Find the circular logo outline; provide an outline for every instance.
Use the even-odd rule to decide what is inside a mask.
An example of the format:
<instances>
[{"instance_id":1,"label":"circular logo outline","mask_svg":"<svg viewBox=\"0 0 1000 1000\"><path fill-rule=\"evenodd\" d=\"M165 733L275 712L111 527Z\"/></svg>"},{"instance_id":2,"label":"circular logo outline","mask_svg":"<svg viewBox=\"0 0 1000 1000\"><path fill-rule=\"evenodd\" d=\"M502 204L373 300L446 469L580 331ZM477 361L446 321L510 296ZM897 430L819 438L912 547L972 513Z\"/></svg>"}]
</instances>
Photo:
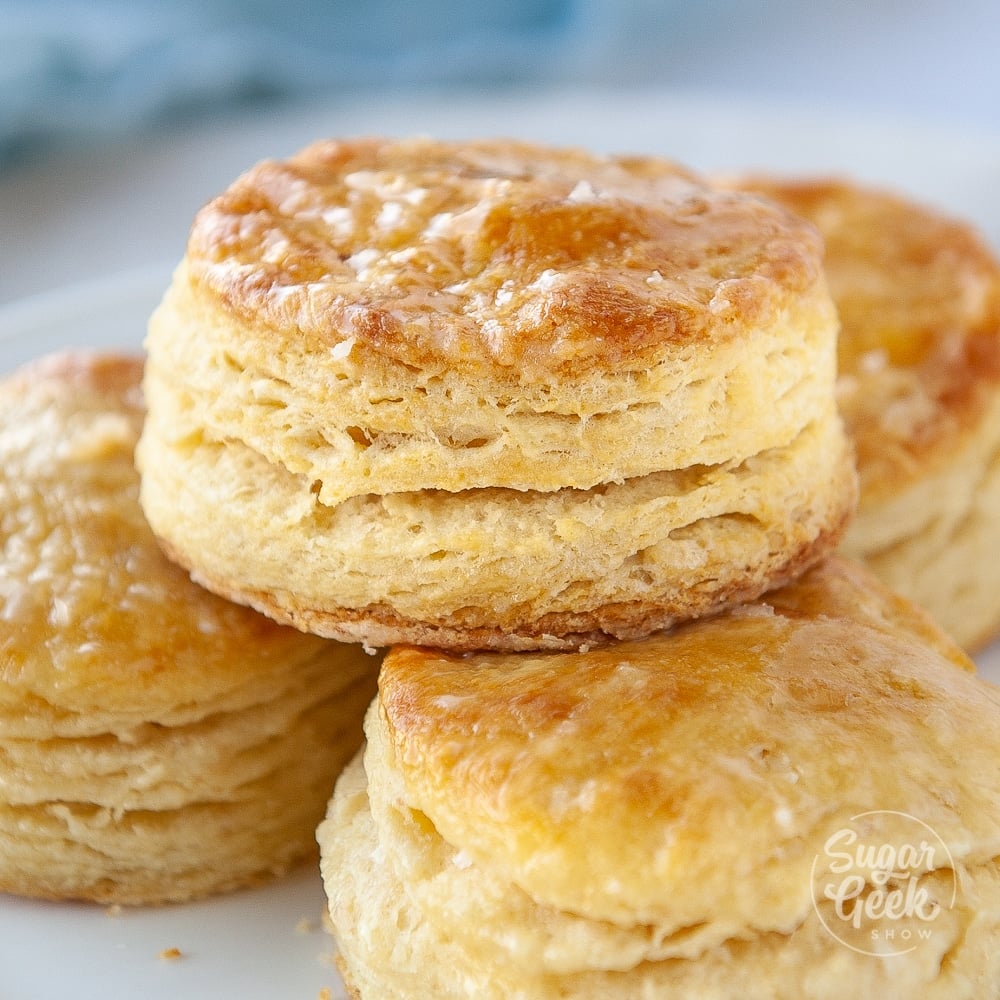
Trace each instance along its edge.
<instances>
[{"instance_id":1,"label":"circular logo outline","mask_svg":"<svg viewBox=\"0 0 1000 1000\"><path fill-rule=\"evenodd\" d=\"M948 847L941 836L927 823L908 813L897 810L868 810L849 817L848 822L852 823L864 817L876 815L892 815L907 819L920 825L931 834L943 849L948 863L935 867L935 871L946 869L950 871L952 885L951 898L946 909L953 908L957 899L958 883L954 860ZM836 941L855 952L872 957L883 958L899 957L910 953L916 949L920 942L915 942L902 951L870 951L856 946L843 939L828 925L821 912L816 897L815 885L816 868L820 857L819 853L814 857L810 872L810 894L813 908L822 926Z\"/></svg>"}]
</instances>

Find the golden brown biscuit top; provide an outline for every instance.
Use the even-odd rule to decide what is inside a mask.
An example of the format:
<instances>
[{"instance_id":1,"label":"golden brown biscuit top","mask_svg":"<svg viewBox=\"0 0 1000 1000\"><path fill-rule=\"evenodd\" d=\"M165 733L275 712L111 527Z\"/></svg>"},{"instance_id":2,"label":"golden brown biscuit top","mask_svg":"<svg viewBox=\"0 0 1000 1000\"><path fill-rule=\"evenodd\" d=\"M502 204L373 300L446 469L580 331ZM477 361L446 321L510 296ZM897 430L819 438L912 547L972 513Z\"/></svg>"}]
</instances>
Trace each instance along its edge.
<instances>
[{"instance_id":1,"label":"golden brown biscuit top","mask_svg":"<svg viewBox=\"0 0 1000 1000\"><path fill-rule=\"evenodd\" d=\"M869 809L911 811L955 844L955 855L1000 850L1000 691L974 677L970 661L923 613L885 591L866 571L836 558L794 584L748 606L650 638L573 654L452 656L411 646L391 650L379 680L381 724L411 807L422 812L447 841L478 864L499 869L536 900L598 919L667 920L686 927L746 907L763 906L762 880L779 893L808 896L808 860L841 819Z\"/></svg>"},{"instance_id":2,"label":"golden brown biscuit top","mask_svg":"<svg viewBox=\"0 0 1000 1000\"><path fill-rule=\"evenodd\" d=\"M240 698L241 689L317 654L325 641L278 626L265 617L205 592L162 555L140 509L133 452L143 418L139 387L143 362L138 358L80 353L54 356L28 366L0 383L0 507L5 545L0 570L0 712L5 730L34 714L66 716L110 713L149 721L224 697Z\"/></svg>"},{"instance_id":3,"label":"golden brown biscuit top","mask_svg":"<svg viewBox=\"0 0 1000 1000\"><path fill-rule=\"evenodd\" d=\"M838 347L841 410L855 443L865 487L894 490L900 480L938 454L947 458L957 434L976 420L1000 381L1000 262L969 225L894 194L838 180L752 177L741 180L740 187L757 190L814 223L826 241L826 273L842 324Z\"/></svg>"},{"instance_id":4,"label":"golden brown biscuit top","mask_svg":"<svg viewBox=\"0 0 1000 1000\"><path fill-rule=\"evenodd\" d=\"M677 164L653 159L596 156L510 141L453 142L368 140L319 142L284 162L261 162L198 213L186 252L194 282L248 321L288 332L314 349L366 350L408 365L469 369L524 380L609 366L639 366L666 345L735 334L820 278L820 247L812 229L777 208L736 193L710 190Z\"/></svg>"}]
</instances>

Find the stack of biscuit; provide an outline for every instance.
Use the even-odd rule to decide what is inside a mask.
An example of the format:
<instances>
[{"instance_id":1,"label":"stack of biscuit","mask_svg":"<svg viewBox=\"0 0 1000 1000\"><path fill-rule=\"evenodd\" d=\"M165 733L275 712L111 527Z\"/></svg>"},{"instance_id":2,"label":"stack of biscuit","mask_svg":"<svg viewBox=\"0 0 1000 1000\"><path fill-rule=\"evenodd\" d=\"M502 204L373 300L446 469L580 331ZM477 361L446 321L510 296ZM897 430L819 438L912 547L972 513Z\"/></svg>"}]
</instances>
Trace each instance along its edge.
<instances>
[{"instance_id":1,"label":"stack of biscuit","mask_svg":"<svg viewBox=\"0 0 1000 1000\"><path fill-rule=\"evenodd\" d=\"M359 1000L662 997L988 997L1000 986L1000 693L977 677L966 654L926 612L838 554L859 492L853 448L837 403L838 304L829 284L820 227L753 189L709 183L676 163L514 143L368 139L314 144L289 160L255 166L200 212L171 285L150 323L143 386L147 411L136 454L142 511L164 552L200 586L325 641L388 648L365 722L366 744L341 776L317 832L331 924L347 989Z\"/></svg>"},{"instance_id":2,"label":"stack of biscuit","mask_svg":"<svg viewBox=\"0 0 1000 1000\"><path fill-rule=\"evenodd\" d=\"M259 883L315 856L315 825L322 817L331 784L362 741L361 718L374 692L377 664L358 648L300 633L200 589L161 552L141 512L133 452L142 424L142 358L77 350L41 359L0 380L0 513L3 535L0 689L0 890L35 897L133 904L177 902Z\"/></svg>"},{"instance_id":3,"label":"stack of biscuit","mask_svg":"<svg viewBox=\"0 0 1000 1000\"><path fill-rule=\"evenodd\" d=\"M205 586L284 621L327 636L379 645L410 642L457 649L563 649L612 638L631 638L753 597L798 575L834 545L854 504L854 470L833 395L837 326L814 229L778 207L738 192L713 191L677 165L649 159L609 159L509 142L371 141L319 143L286 162L259 164L203 209L195 221L184 260L150 325L145 389L149 413L139 450L144 511L168 553Z\"/></svg>"},{"instance_id":4,"label":"stack of biscuit","mask_svg":"<svg viewBox=\"0 0 1000 1000\"><path fill-rule=\"evenodd\" d=\"M1000 692L975 677L963 653L911 605L885 591L864 569L833 557L791 585L738 608L641 639L574 653L457 653L401 646L388 653L367 723L368 749L342 776L319 836L330 914L346 979L354 997L417 1000L445 998L730 998L980 998L995 997L1000 980Z\"/></svg>"},{"instance_id":5,"label":"stack of biscuit","mask_svg":"<svg viewBox=\"0 0 1000 1000\"><path fill-rule=\"evenodd\" d=\"M366 722L367 745L341 777L318 835L330 917L348 990L363 998L840 997L848 980L855 996L983 997L1000 987L1000 697L930 616L833 552L855 506L857 479L841 409L860 457L864 505L892 462L855 413L885 406L884 394L857 384L870 359L843 374L838 401L836 353L865 358L874 346L955 358L937 398L959 424L990 425L985 374L960 405L952 381L976 382L979 358L996 356L995 274L985 255L959 253L930 272L968 290L947 336L918 341L908 324L873 333L873 316L912 318L920 307L890 309L914 227L848 214L843 231L900 243L896 258L836 244L824 268L821 218L806 222L796 201L708 183L673 163L516 144L368 140L320 143L284 162L257 165L200 213L173 283L150 325L145 385L150 411L138 452L144 509L165 550L203 585L308 631L390 648ZM877 863L830 849L839 836L881 845ZM876 300L856 324L850 304L874 284ZM984 432L970 449L990 453ZM856 205L883 207L859 191Z\"/></svg>"},{"instance_id":6,"label":"stack of biscuit","mask_svg":"<svg viewBox=\"0 0 1000 1000\"><path fill-rule=\"evenodd\" d=\"M838 403L856 451L861 483L859 509L844 539L844 551L867 564L889 586L923 606L967 649L979 650L1000 631L1000 563L992 555L1000 542L1000 291L1000 262L970 225L894 193L837 179L757 177L739 179L740 188L758 191L817 225L826 245L825 269L840 319Z\"/></svg>"},{"instance_id":7,"label":"stack of biscuit","mask_svg":"<svg viewBox=\"0 0 1000 1000\"><path fill-rule=\"evenodd\" d=\"M498 141L367 140L318 143L286 161L255 166L196 217L185 257L150 324L145 386L149 411L138 449L142 506L164 550L203 586L309 632L388 649L366 721L366 745L340 778L318 835L329 914L347 989L357 998L841 997L848 981L854 996L984 997L1000 986L1000 694L975 676L970 659L927 613L878 582L869 570L836 554L855 507L859 481L837 394L838 308L828 283L820 227L754 190L708 183L674 163ZM871 461L846 407L862 463ZM879 845L845 854L830 845Z\"/></svg>"}]
</instances>

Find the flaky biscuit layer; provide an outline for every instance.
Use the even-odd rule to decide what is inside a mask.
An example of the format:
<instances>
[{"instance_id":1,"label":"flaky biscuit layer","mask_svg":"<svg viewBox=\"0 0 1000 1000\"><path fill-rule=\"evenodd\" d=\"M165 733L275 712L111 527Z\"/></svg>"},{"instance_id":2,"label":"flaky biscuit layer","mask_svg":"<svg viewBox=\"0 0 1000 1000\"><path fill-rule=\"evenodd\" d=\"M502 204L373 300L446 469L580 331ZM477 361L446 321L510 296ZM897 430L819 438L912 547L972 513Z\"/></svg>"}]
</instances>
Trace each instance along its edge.
<instances>
[{"instance_id":1,"label":"flaky biscuit layer","mask_svg":"<svg viewBox=\"0 0 1000 1000\"><path fill-rule=\"evenodd\" d=\"M1000 982L1000 775L996 768L1000 695L973 675L971 664L926 614L884 590L862 569L834 560L764 600L650 639L580 653L455 656L410 647L389 653L367 724L368 749L341 779L319 836L331 918L345 972L360 997L654 997L841 997L846 980L857 995L986 996ZM864 815L864 841L899 847L930 829L939 848L913 869L914 885L939 903L928 945L892 959L873 959L866 927L853 934L816 887L815 865L831 835ZM914 936L922 920L911 915L893 926Z\"/></svg>"},{"instance_id":2,"label":"flaky biscuit layer","mask_svg":"<svg viewBox=\"0 0 1000 1000\"><path fill-rule=\"evenodd\" d=\"M282 163L264 162L238 179L195 218L184 260L149 327L145 390L150 414L138 448L143 509L165 550L207 587L311 632L377 644L412 640L459 648L558 648L641 634L757 595L810 566L837 542L855 501L854 475L834 404L836 324L814 228L757 197L715 190L669 161L593 155L506 141L371 140L319 143Z\"/></svg>"},{"instance_id":3,"label":"flaky biscuit layer","mask_svg":"<svg viewBox=\"0 0 1000 1000\"><path fill-rule=\"evenodd\" d=\"M320 499L331 505L362 494L498 486L519 489L581 488L687 465L743 458L790 440L824 405L832 371L835 321L823 278L814 231L780 210L742 195L711 190L667 161L593 155L508 141L458 143L361 140L315 144L286 161L260 163L204 208L194 222L183 266L150 329L151 372L193 412L187 426L217 439L239 439L274 462L316 480Z\"/></svg>"},{"instance_id":4,"label":"flaky biscuit layer","mask_svg":"<svg viewBox=\"0 0 1000 1000\"><path fill-rule=\"evenodd\" d=\"M970 225L902 196L845 181L754 177L741 182L814 222L826 241L825 269L840 317L838 401L857 452L861 489L858 513L845 538L844 551L865 560L893 587L927 607L958 639L972 649L982 645L1000 628L1000 572L992 555L1000 544L1000 397L1000 261Z\"/></svg>"},{"instance_id":5,"label":"flaky biscuit layer","mask_svg":"<svg viewBox=\"0 0 1000 1000\"><path fill-rule=\"evenodd\" d=\"M144 509L173 557L212 589L316 633L382 645L398 640L461 648L570 648L587 642L639 635L753 596L798 574L834 545L854 505L853 461L832 406L824 421L805 429L789 446L766 452L744 462L666 472L588 490L543 492L488 489L453 493L434 491L358 498L330 509L319 502L306 477L290 475L240 445L200 443L156 450L156 461L145 461L142 491ZM162 409L150 415L145 434L151 449L172 426L172 410Z\"/></svg>"},{"instance_id":6,"label":"flaky biscuit layer","mask_svg":"<svg viewBox=\"0 0 1000 1000\"><path fill-rule=\"evenodd\" d=\"M186 899L270 878L312 854L312 832L340 767L360 743L360 719L373 690L376 663L360 650L290 630L203 590L163 556L138 506L138 477L132 457L142 420L140 358L74 352L43 359L0 382L0 503L5 529L0 626L0 889L29 895L133 903Z\"/></svg>"}]
</instances>

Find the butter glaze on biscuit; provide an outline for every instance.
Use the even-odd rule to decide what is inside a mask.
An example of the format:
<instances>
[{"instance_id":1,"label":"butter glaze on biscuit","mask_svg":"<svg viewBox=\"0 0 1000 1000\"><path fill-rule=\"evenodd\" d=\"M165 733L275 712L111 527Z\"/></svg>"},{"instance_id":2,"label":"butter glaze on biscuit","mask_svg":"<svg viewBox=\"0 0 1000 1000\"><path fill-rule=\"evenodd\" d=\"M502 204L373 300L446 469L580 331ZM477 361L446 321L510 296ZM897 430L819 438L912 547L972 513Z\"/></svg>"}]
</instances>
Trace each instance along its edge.
<instances>
[{"instance_id":1,"label":"butter glaze on biscuit","mask_svg":"<svg viewBox=\"0 0 1000 1000\"><path fill-rule=\"evenodd\" d=\"M373 692L377 661L355 648L305 635L203 590L163 556L140 510L133 452L143 418L140 358L76 351L39 360L0 381L0 503L4 541L0 580L0 892L132 904L186 900L271 879L314 854L314 832L334 779L361 741L361 718Z\"/></svg>"},{"instance_id":2,"label":"butter glaze on biscuit","mask_svg":"<svg viewBox=\"0 0 1000 1000\"><path fill-rule=\"evenodd\" d=\"M861 489L858 513L844 539L845 552L863 559L893 588L922 604L967 648L979 648L1000 630L1000 565L993 556L1000 541L1000 260L970 224L898 194L842 180L751 177L740 182L813 222L826 240L826 273L840 317L838 401L857 454Z\"/></svg>"},{"instance_id":3,"label":"butter glaze on biscuit","mask_svg":"<svg viewBox=\"0 0 1000 1000\"><path fill-rule=\"evenodd\" d=\"M192 276L248 319L281 330L292 324L301 336L332 347L353 336L358 347L416 367L443 365L466 373L494 375L516 368L517 385L579 374L594 365L647 366L664 342L720 337L716 316L738 303L762 313L817 282L814 239L803 242L803 227L765 206L748 213L744 199L709 191L685 170L672 163L623 157L599 160L579 152L536 148L520 143L451 145L431 142L320 143L284 163L264 162L200 212L189 239ZM603 337L594 337L591 308L610 319Z\"/></svg>"},{"instance_id":4,"label":"butter glaze on biscuit","mask_svg":"<svg viewBox=\"0 0 1000 1000\"><path fill-rule=\"evenodd\" d=\"M742 196L710 191L672 163L628 159L608 160L510 143L462 145L370 142L318 144L285 163L262 163L202 211L194 222L175 307L222 308L230 377L217 388L242 395L229 409L220 401L203 415L278 462L320 476L322 460L339 459L318 489L330 504L358 494L496 486L529 489L581 488L668 468L746 457L791 438L788 420L822 412L825 340L833 315L822 295L819 246L811 228ZM270 405L283 414L294 405L280 394L284 378L302 401L292 412L312 434L337 432L342 441L304 440L274 439L266 422L254 427L254 409ZM709 377L719 385L722 366L733 384L709 394L695 384ZM798 321L799 345L773 326ZM192 316L187 328L210 332L210 316ZM814 376L801 362L814 351L821 368ZM188 340L167 315L178 350Z\"/></svg>"},{"instance_id":5,"label":"butter glaze on biscuit","mask_svg":"<svg viewBox=\"0 0 1000 1000\"><path fill-rule=\"evenodd\" d=\"M165 548L207 586L305 628L342 638L527 648L644 632L759 592L812 562L834 543L854 503L853 472L832 396L836 323L814 229L780 209L740 193L713 191L675 163L642 158L607 158L504 141L470 143L360 140L317 144L284 162L258 164L197 215L183 262L149 328L146 388L150 417L139 448L144 509ZM661 513L604 561L585 558L550 529L557 521L579 535L578 507L599 505L602 490L648 495L657 476L676 473L729 486L732 499L714 510ZM509 505L532 541L492 550L480 531L494 509ZM766 455L773 501L768 519L743 504L756 463ZM717 518L727 518L733 549L707 554ZM347 530L371 539L371 568L356 553ZM250 482L267 482L269 498L257 505ZM687 550L679 559L669 553L672 532ZM819 474L813 451L822 441L827 465ZM208 509L225 530L206 532ZM745 552L733 526L747 524ZM393 558L391 580L378 564Z\"/></svg>"},{"instance_id":6,"label":"butter glaze on biscuit","mask_svg":"<svg viewBox=\"0 0 1000 1000\"><path fill-rule=\"evenodd\" d=\"M647 639L578 653L453 655L409 646L389 651L366 725L368 748L343 775L318 834L331 920L345 974L360 998L537 998L682 997L831 1000L851 996L992 997L1000 983L1000 769L1000 699L995 688L976 678L970 661L924 612L886 590L864 568L833 558L795 583L751 604ZM945 846L913 868L918 887L939 903L928 945L894 958L872 958L867 926L847 931L813 880L814 864L830 837L863 815L865 842L899 848L930 828ZM893 928L914 937L920 920L899 918ZM867 894L875 877L858 867Z\"/></svg>"}]
</instances>

